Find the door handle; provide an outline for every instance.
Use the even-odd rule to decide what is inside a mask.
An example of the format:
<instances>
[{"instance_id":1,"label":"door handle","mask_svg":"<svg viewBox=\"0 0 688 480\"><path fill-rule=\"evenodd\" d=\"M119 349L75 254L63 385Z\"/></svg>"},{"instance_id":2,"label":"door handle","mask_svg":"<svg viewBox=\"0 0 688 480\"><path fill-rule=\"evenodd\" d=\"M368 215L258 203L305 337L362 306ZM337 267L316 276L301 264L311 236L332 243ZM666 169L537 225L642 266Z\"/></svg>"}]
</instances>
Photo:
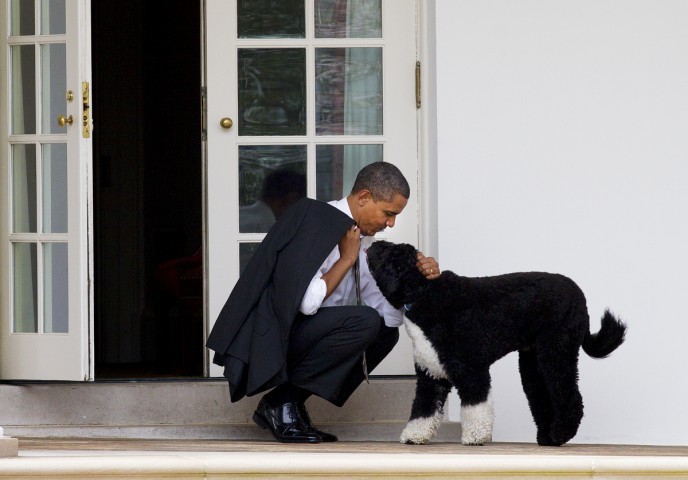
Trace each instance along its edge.
<instances>
[{"instance_id":1,"label":"door handle","mask_svg":"<svg viewBox=\"0 0 688 480\"><path fill-rule=\"evenodd\" d=\"M73 123L73 116L69 114L69 117L65 117L64 115L59 115L57 121L57 122L60 127L65 127L67 124L72 125Z\"/></svg>"},{"instance_id":2,"label":"door handle","mask_svg":"<svg viewBox=\"0 0 688 480\"><path fill-rule=\"evenodd\" d=\"M225 117L220 120L220 126L225 129L229 129L232 128L233 124L233 122L230 118L226 117Z\"/></svg>"}]
</instances>

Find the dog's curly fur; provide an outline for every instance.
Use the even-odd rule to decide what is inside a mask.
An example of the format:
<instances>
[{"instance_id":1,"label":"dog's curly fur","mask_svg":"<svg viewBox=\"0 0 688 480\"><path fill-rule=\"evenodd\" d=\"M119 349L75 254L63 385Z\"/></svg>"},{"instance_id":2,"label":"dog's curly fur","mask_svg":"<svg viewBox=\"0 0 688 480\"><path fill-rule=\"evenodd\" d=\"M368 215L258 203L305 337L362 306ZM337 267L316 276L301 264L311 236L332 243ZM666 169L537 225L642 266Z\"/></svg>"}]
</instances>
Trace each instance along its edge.
<instances>
[{"instance_id":1,"label":"dog's curly fur","mask_svg":"<svg viewBox=\"0 0 688 480\"><path fill-rule=\"evenodd\" d=\"M585 296L573 281L563 275L537 272L514 273L491 277L473 278L459 276L446 270L435 280L427 280L417 268L416 249L411 245L377 241L367 251L369 268L383 294L394 307L406 309L406 326L413 343L417 385L410 420L400 438L403 443L422 444L434 437L447 396L452 386L457 388L461 401L462 443L477 445L491 441L493 417L490 395L491 384L489 369L494 362L513 351L519 351L519 368L522 382L537 429L537 441L539 445L560 446L575 436L583 415L583 402L578 387L578 358L580 347L592 358L604 358L625 341L626 325L607 310L602 317L602 328L597 334L591 334Z\"/></svg>"}]
</instances>

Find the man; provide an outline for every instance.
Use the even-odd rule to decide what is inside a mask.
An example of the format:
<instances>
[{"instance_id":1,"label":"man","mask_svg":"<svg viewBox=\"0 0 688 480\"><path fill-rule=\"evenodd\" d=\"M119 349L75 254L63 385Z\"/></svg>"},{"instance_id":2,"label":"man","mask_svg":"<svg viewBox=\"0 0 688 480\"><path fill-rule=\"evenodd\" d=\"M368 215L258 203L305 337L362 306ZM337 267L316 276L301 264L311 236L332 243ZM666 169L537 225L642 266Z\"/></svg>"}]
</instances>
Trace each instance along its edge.
<instances>
[{"instance_id":1,"label":"man","mask_svg":"<svg viewBox=\"0 0 688 480\"><path fill-rule=\"evenodd\" d=\"M367 268L364 251L374 240L375 234L395 224L396 217L406 206L410 193L409 185L397 167L389 163L377 162L363 168L359 173L350 194L344 199L327 204L306 198L296 203L281 216L268 233L244 271L219 316L208 341L208 347L215 351L215 363L224 366L232 401L273 388L259 402L253 418L258 425L271 431L278 441L300 443L317 443L337 440L336 436L319 430L313 425L305 406L306 399L315 394L341 407L367 375L367 369L372 371L392 349L399 339L398 328L403 322L403 313L393 308L382 296ZM418 268L429 279L439 278L440 269L435 259L419 254ZM357 305L357 296L364 305Z\"/></svg>"}]
</instances>

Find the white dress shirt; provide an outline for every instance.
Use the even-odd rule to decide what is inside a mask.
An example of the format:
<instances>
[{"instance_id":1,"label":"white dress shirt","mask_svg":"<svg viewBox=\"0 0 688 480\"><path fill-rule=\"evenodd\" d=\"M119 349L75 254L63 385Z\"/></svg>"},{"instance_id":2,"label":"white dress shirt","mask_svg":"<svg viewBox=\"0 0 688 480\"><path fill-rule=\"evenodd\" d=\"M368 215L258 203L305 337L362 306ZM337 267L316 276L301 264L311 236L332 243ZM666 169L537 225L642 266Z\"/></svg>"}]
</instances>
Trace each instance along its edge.
<instances>
[{"instance_id":1,"label":"white dress shirt","mask_svg":"<svg viewBox=\"0 0 688 480\"><path fill-rule=\"evenodd\" d=\"M303 314L312 315L321 307L355 305L356 301L355 283L353 268L349 270L338 286L326 300L326 284L322 276L327 273L339 258L339 247L335 247L315 274L302 300L300 310ZM376 239L372 236L361 236L361 248L359 253L361 298L364 304L376 309L384 319L386 325L390 327L400 327L403 323L403 314L401 309L396 309L384 298L370 272L366 259L366 250ZM353 218L346 198L328 203L332 205Z\"/></svg>"}]
</instances>

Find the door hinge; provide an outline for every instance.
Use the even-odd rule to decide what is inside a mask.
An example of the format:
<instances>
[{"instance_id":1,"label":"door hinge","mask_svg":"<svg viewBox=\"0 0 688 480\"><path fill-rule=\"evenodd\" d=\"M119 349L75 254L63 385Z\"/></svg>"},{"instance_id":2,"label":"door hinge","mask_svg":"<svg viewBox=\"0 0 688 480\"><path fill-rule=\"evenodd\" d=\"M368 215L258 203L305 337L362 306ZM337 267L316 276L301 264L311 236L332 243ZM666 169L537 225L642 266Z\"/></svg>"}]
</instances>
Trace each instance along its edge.
<instances>
[{"instance_id":1,"label":"door hinge","mask_svg":"<svg viewBox=\"0 0 688 480\"><path fill-rule=\"evenodd\" d=\"M207 138L207 89L204 85L201 88L201 140L206 142Z\"/></svg>"},{"instance_id":2,"label":"door hinge","mask_svg":"<svg viewBox=\"0 0 688 480\"><path fill-rule=\"evenodd\" d=\"M416 106L417 110L421 108L421 65L420 61L416 61L415 74L415 86Z\"/></svg>"}]
</instances>

